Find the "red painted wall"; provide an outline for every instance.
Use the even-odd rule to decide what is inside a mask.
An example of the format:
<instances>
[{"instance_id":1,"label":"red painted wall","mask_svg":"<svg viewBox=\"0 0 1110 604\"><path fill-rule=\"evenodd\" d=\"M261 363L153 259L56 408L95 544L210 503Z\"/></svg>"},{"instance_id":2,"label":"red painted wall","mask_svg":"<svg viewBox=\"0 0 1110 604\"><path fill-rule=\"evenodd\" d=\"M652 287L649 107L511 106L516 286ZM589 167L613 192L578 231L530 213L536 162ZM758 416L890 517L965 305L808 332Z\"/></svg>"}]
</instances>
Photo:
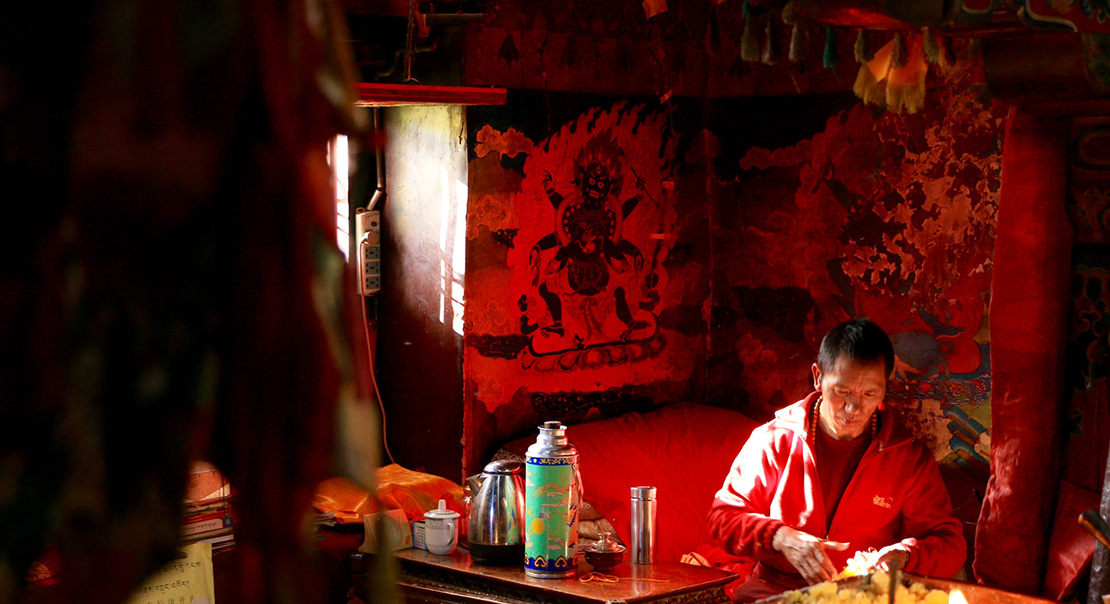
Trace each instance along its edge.
<instances>
[{"instance_id":1,"label":"red painted wall","mask_svg":"<svg viewBox=\"0 0 1110 604\"><path fill-rule=\"evenodd\" d=\"M759 419L810 391L808 371L823 332L848 316L869 315L890 332L900 359L891 397L964 488L959 495L978 513L970 490L985 481L989 461L989 341L986 328L1000 164L1000 111L992 107L971 61L965 69L932 83L925 110L914 116L877 111L844 94L725 99L705 103L588 97L558 103L562 116L524 98L499 110L472 111L468 117L472 136L467 278L468 307L464 367L468 461L477 469L501 441L531 432L543 418L577 422L633 408L689 400L737 408ZM586 215L572 211L588 192L580 182L589 155L604 156L620 190L607 197L604 262L586 260L572 226ZM606 285L586 291L575 275L597 268L608 275Z\"/></svg>"}]
</instances>

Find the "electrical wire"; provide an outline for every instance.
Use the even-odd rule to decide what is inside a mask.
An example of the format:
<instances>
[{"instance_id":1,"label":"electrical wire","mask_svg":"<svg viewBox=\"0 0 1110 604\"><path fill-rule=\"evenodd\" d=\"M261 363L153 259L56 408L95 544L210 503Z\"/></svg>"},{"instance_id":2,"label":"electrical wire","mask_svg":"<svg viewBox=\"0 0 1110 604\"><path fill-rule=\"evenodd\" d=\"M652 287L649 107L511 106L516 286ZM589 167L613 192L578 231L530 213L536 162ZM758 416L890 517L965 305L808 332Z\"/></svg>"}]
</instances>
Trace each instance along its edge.
<instances>
[{"instance_id":1,"label":"electrical wire","mask_svg":"<svg viewBox=\"0 0 1110 604\"><path fill-rule=\"evenodd\" d=\"M382 442L390 463L396 464L388 444L386 413L375 374L374 353L372 348L365 300L359 300L362 312L362 321L369 362L369 371L374 393L381 412L382 424ZM365 235L359 246L360 275L363 270L361 266L364 256L365 248L370 246L368 240Z\"/></svg>"}]
</instances>

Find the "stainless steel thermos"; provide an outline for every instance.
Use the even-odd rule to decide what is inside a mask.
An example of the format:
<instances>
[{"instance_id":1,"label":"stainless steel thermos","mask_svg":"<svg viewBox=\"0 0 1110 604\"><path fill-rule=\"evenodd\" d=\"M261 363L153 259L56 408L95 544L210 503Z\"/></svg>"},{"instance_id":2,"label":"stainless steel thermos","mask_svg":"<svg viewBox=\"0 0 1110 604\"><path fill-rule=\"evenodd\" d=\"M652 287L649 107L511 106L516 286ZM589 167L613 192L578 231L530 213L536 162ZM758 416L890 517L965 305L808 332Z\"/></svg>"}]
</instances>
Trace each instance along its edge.
<instances>
[{"instance_id":1,"label":"stainless steel thermos","mask_svg":"<svg viewBox=\"0 0 1110 604\"><path fill-rule=\"evenodd\" d=\"M631 537L630 560L631 564L650 564L654 562L655 556L656 526L656 488L649 486L631 487Z\"/></svg>"},{"instance_id":2,"label":"stainless steel thermos","mask_svg":"<svg viewBox=\"0 0 1110 604\"><path fill-rule=\"evenodd\" d=\"M545 578L560 578L572 576L576 573L579 510L582 498L580 475L578 465L579 453L567 440L565 427L558 421L547 421L539 429L537 441L527 449L525 469L525 574L532 577Z\"/></svg>"},{"instance_id":3,"label":"stainless steel thermos","mask_svg":"<svg viewBox=\"0 0 1110 604\"><path fill-rule=\"evenodd\" d=\"M524 557L524 545L522 529L525 502L524 475L524 466L520 461L498 460L486 465L481 476L480 485L470 505L468 520L468 544L472 559L480 564L495 565L521 564Z\"/></svg>"}]
</instances>

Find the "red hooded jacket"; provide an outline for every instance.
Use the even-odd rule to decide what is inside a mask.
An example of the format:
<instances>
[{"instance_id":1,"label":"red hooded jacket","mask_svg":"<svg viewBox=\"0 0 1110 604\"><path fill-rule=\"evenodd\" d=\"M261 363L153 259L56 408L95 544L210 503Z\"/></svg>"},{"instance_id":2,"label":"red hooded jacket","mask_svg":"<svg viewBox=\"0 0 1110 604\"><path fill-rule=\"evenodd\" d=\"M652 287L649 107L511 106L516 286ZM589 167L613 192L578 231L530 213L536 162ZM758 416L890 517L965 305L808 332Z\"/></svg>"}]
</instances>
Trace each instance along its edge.
<instances>
[{"instance_id":1,"label":"red hooded jacket","mask_svg":"<svg viewBox=\"0 0 1110 604\"><path fill-rule=\"evenodd\" d=\"M805 586L806 582L783 555L772 550L772 538L777 529L785 524L818 537L851 544L846 551L827 551L838 570L858 551L882 548L900 541L910 552L905 572L949 579L961 569L966 559L966 543L960 522L953 516L948 492L931 453L914 438L889 409L880 412L880 430L868 447L843 494L831 527L828 523L813 449L807 439L807 428L817 391L803 400L778 411L773 420L755 429L735 460L709 511L708 526L711 535L728 552L757 560L754 574L790 590Z\"/></svg>"}]
</instances>

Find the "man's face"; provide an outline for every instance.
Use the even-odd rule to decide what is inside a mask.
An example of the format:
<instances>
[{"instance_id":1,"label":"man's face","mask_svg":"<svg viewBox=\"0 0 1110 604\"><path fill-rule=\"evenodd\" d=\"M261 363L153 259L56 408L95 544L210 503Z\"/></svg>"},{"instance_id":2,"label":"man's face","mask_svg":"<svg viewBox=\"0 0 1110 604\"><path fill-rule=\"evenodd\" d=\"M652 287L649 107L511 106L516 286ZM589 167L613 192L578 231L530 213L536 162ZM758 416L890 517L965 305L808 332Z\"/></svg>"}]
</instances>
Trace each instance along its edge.
<instances>
[{"instance_id":1,"label":"man's face","mask_svg":"<svg viewBox=\"0 0 1110 604\"><path fill-rule=\"evenodd\" d=\"M816 363L812 366L815 388L824 396L820 409L820 426L837 440L850 440L860 436L869 429L871 416L885 396L888 377L882 360L871 363L857 363L841 358L831 370L822 373Z\"/></svg>"}]
</instances>

